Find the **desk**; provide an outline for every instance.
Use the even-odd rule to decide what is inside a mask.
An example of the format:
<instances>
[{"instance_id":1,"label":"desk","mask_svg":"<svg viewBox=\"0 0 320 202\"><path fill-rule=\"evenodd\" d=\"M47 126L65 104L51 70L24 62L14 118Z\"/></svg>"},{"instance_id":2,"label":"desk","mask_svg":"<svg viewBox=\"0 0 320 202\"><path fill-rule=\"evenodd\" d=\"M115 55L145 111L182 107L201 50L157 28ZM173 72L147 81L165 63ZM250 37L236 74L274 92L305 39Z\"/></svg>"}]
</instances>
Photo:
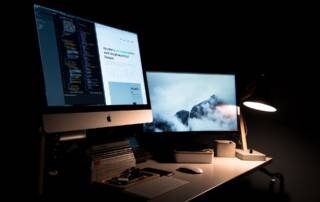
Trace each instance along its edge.
<instances>
[{"instance_id":1,"label":"desk","mask_svg":"<svg viewBox=\"0 0 320 202\"><path fill-rule=\"evenodd\" d=\"M253 172L271 163L272 159L268 157L266 161L244 161L237 158L231 158L215 157L212 164L191 164L193 165L202 168L204 172L201 174L186 174L175 170L184 164L178 163L160 163L153 160L149 160L146 162L137 165L141 168L146 167L151 167L163 169L173 171L176 178L189 181L189 183L182 186L174 190L168 192L151 200L152 202L175 201L173 202L187 201L191 200L233 179L251 172Z\"/></svg>"}]
</instances>

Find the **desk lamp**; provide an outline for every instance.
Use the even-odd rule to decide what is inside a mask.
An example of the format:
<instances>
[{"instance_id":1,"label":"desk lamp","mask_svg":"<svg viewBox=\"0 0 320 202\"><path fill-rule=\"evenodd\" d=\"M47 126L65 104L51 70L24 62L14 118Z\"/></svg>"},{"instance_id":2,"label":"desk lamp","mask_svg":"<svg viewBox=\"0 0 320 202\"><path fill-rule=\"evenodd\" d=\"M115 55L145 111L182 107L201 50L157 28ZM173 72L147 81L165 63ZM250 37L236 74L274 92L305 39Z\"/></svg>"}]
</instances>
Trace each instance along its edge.
<instances>
[{"instance_id":1,"label":"desk lamp","mask_svg":"<svg viewBox=\"0 0 320 202\"><path fill-rule=\"evenodd\" d=\"M268 112L276 112L277 110L273 105L270 96L265 80L265 76L262 74L259 80L254 82L246 88L247 94L243 97L241 101L243 105L249 108L261 111ZM266 155L257 151L252 149L248 149L247 142L246 138L247 132L245 121L243 115L243 114L238 106L238 114L240 118L240 128L242 148L236 150L236 155L239 159L255 161L256 160L266 160Z\"/></svg>"}]
</instances>

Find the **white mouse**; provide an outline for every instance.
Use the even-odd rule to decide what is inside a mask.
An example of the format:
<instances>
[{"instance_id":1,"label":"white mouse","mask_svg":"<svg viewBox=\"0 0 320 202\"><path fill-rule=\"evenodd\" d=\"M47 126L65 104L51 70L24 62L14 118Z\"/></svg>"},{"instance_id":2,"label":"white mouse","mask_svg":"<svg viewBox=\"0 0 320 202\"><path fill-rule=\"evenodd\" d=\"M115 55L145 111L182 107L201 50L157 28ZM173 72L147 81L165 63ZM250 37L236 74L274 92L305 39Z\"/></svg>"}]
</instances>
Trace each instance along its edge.
<instances>
[{"instance_id":1,"label":"white mouse","mask_svg":"<svg viewBox=\"0 0 320 202\"><path fill-rule=\"evenodd\" d=\"M180 166L177 170L181 171L182 172L194 174L199 174L203 173L203 170L201 168L190 165L182 165L184 166Z\"/></svg>"}]
</instances>

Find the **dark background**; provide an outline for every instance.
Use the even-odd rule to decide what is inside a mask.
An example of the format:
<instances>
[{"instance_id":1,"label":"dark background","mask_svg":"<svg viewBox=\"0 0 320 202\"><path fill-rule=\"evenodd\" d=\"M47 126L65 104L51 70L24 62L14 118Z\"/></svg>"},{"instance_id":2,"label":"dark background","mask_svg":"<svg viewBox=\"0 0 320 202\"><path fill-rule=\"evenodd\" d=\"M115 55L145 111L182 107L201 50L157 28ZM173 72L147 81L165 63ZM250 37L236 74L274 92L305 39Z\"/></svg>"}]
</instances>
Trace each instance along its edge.
<instances>
[{"instance_id":1,"label":"dark background","mask_svg":"<svg viewBox=\"0 0 320 202\"><path fill-rule=\"evenodd\" d=\"M105 1L79 1L73 0L65 1L36 1L43 5L122 29L137 32L139 36L143 66L145 70L181 71L228 72L236 72L238 79L238 90L240 91L258 75L264 72L268 77L269 87L278 109L277 113L271 114L248 110L245 111L249 130L248 139L249 145L273 157L273 163L268 167L271 171L280 172L285 176L286 198L292 201L316 201L320 199L317 183L320 177L319 153L318 120L318 76L315 70L319 65L316 40L319 35L316 14L312 5L279 4L275 5L264 4L219 5L210 4L206 5L191 3L129 3L125 2L113 3ZM11 85L14 90L10 90L9 104L24 119L22 127L12 126L21 139L13 141L15 145L20 143L24 146L19 148L18 153L24 152L24 156L21 160L28 179L19 184L24 196L35 194L36 188L38 135L34 135L39 125L39 88L39 64L37 41L33 13L33 2L27 2L17 20L13 20L14 25L21 24L25 27L11 33L15 38L20 47L25 47L18 52L21 56L21 61L13 60L19 63L19 73L13 70L18 81ZM262 193L267 189L268 179L262 173L254 173L243 180L250 193ZM16 124L16 116L6 116L11 120ZM20 166L15 168L21 172Z\"/></svg>"}]
</instances>

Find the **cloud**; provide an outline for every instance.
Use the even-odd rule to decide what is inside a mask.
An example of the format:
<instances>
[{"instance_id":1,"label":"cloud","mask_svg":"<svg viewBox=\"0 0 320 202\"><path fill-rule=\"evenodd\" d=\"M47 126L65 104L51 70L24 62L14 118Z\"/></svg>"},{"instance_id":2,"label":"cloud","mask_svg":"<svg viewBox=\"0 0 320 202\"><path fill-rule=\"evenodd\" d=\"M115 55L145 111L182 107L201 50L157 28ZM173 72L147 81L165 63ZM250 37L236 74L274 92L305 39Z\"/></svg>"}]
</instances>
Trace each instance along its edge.
<instances>
[{"instance_id":1,"label":"cloud","mask_svg":"<svg viewBox=\"0 0 320 202\"><path fill-rule=\"evenodd\" d=\"M160 112L166 114L173 114L182 109L189 111L195 105L199 103L204 100L208 99L212 94L218 95L220 99L227 103L234 104L236 103L235 97L235 84L234 77L229 75L221 75L199 74L191 74L181 73L177 74L167 73L148 73L148 82L150 90L150 96L152 107L156 112Z\"/></svg>"}]
</instances>

